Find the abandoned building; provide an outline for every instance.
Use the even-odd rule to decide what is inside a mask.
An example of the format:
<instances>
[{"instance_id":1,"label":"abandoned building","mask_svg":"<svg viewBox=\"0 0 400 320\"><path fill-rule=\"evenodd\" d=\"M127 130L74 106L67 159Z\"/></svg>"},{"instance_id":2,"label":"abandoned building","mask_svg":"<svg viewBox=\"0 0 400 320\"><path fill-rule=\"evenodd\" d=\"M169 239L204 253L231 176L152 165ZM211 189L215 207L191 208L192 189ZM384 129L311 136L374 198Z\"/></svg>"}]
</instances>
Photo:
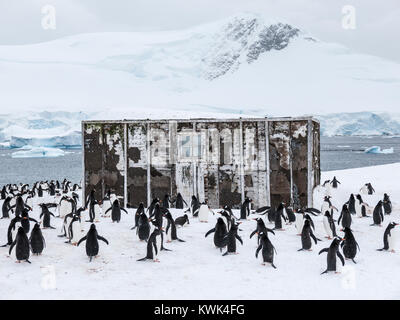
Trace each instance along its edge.
<instances>
[{"instance_id":1,"label":"abandoned building","mask_svg":"<svg viewBox=\"0 0 400 320\"><path fill-rule=\"evenodd\" d=\"M119 196L124 204L129 207L137 207L141 201L146 207L153 197L163 198L167 194L174 196L179 192L189 205L192 195L197 195L201 201L207 201L211 208L220 208L227 204L237 209L246 197L252 198L254 208L267 205L275 206L283 201L296 207L313 206L313 188L320 183L320 123L311 117L297 118L269 118L154 120L82 121L84 181L83 185L85 196L95 187L99 199L110 188Z\"/></svg>"}]
</instances>

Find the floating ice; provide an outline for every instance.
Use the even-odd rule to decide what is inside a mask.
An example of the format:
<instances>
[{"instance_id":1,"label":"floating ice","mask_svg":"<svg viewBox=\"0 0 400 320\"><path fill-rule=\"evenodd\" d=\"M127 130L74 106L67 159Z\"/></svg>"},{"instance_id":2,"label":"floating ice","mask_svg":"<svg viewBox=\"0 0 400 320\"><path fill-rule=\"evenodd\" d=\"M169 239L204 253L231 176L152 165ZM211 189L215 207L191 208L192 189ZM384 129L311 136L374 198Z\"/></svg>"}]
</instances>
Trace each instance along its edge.
<instances>
[{"instance_id":1,"label":"floating ice","mask_svg":"<svg viewBox=\"0 0 400 320\"><path fill-rule=\"evenodd\" d=\"M56 148L36 147L30 146L26 146L17 151L12 153L12 158L42 158L57 157L64 156L65 152L63 150Z\"/></svg>"},{"instance_id":2,"label":"floating ice","mask_svg":"<svg viewBox=\"0 0 400 320\"><path fill-rule=\"evenodd\" d=\"M394 148L392 147L388 149L384 149L382 150L380 146L373 146L368 148L363 152L370 154L393 154L394 152Z\"/></svg>"}]
</instances>

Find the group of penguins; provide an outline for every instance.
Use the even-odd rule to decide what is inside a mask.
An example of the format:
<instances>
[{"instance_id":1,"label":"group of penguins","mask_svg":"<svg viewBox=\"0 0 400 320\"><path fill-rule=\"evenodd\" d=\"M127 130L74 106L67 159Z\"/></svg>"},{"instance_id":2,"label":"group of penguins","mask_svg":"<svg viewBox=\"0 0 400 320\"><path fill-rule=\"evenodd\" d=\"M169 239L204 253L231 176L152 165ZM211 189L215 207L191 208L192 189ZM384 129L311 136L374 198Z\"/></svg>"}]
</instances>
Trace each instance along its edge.
<instances>
[{"instance_id":1,"label":"group of penguins","mask_svg":"<svg viewBox=\"0 0 400 320\"><path fill-rule=\"evenodd\" d=\"M240 217L236 217L231 207L226 206L216 214L220 214L214 227L205 234L205 238L212 234L215 247L226 251L222 255L236 254L237 240L243 245L243 241L239 233L242 220L249 220L250 215L256 215L256 227L249 237L257 236L257 246L255 257L262 253L263 265L269 264L275 269L274 258L275 248L268 236L269 232L275 236L275 231L283 231L283 221L288 225L294 224L298 234L301 238L301 247L298 251L307 250L311 251L314 244L321 240L314 235L315 226L311 216L323 215L323 224L327 239L332 240L330 246L321 250L319 254L327 252L327 269L322 273L337 272L337 256L344 266L344 258L340 251L340 247L346 259L355 260L359 247L351 228L353 215L363 218L371 217L367 214L372 213L373 226L381 226L385 216L392 214L392 204L387 194L372 209L362 198L362 194L372 195L375 191L370 183L365 184L357 195L351 194L349 200L343 204L338 220L334 220L334 213L339 210L332 205L331 198L340 183L335 177L319 186L324 192L324 200L320 210L313 208L300 208L295 210L282 201L277 207L264 206L255 210L251 209L252 200L246 197L240 208ZM46 181L36 182L31 189L25 184L4 186L1 191L0 198L3 202L1 219L10 219L10 213L14 215L7 230L7 242L3 247L10 246L9 251L10 256L14 248L17 262L29 261L30 251L34 255L41 255L46 243L40 227L55 229L51 224L51 217L57 218L49 209L56 208L59 218L63 219L61 234L57 236L67 238L66 242L78 246L86 240L86 253L90 261L99 254L99 240L109 244L108 240L98 234L95 223L102 217L111 217L112 222L120 222L122 212L129 213L120 203L119 198L109 189L100 202L96 190L92 189L79 208L79 193L83 188L65 179L61 183L57 181ZM141 202L134 215L134 226L130 229L135 231L139 240L147 242L146 256L138 261L152 260L159 263L157 256L160 251L171 251L164 246L164 236L169 243L173 241L186 242L177 236L177 229L191 224L188 213L201 222L208 222L209 213L216 215L205 202L201 202L193 195L189 206L179 192L173 200L168 194L161 200L155 197L147 208ZM399 224L390 222L384 233L384 247L378 250L394 251L395 238L390 231ZM29 213L34 205L33 198L41 209L40 222L30 217ZM173 206L183 211L183 215L174 219L169 209ZM83 228L82 221L91 222L90 228L86 235L82 237ZM337 236L336 223L344 233L343 237ZM53 201L44 202L44 195ZM272 229L267 227L266 223L275 225ZM35 223L31 231L31 222Z\"/></svg>"}]
</instances>

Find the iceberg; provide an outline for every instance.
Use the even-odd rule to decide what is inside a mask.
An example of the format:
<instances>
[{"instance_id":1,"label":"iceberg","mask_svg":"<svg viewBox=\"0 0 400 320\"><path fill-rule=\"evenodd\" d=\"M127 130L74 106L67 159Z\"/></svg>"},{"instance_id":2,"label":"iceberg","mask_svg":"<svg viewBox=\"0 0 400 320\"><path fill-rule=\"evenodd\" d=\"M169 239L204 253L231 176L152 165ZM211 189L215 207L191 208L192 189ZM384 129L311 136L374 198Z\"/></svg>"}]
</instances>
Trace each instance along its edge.
<instances>
[{"instance_id":1,"label":"iceberg","mask_svg":"<svg viewBox=\"0 0 400 320\"><path fill-rule=\"evenodd\" d=\"M370 154L393 154L394 152L394 148L392 147L388 149L381 149L381 147L379 146L371 146L373 147L366 148L364 152Z\"/></svg>"},{"instance_id":2,"label":"iceberg","mask_svg":"<svg viewBox=\"0 0 400 320\"><path fill-rule=\"evenodd\" d=\"M63 148L72 148L81 147L82 142L81 141L81 134L79 131L75 131L68 134L60 136L36 137L29 138L22 137L12 136L9 144L11 148L20 148L29 145L29 146L40 147Z\"/></svg>"},{"instance_id":3,"label":"iceberg","mask_svg":"<svg viewBox=\"0 0 400 320\"><path fill-rule=\"evenodd\" d=\"M65 152L62 150L58 148L35 147L33 147L35 146L25 146L18 151L14 152L11 154L12 158L42 158L57 157L64 156Z\"/></svg>"}]
</instances>

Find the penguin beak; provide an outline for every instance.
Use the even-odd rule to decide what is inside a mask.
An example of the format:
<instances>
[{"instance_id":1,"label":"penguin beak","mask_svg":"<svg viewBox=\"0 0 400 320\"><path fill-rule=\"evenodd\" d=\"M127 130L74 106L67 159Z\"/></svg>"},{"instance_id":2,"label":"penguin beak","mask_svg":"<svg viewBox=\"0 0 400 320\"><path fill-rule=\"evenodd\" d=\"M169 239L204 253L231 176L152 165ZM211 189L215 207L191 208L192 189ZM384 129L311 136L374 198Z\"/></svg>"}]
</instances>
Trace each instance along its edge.
<instances>
[{"instance_id":1,"label":"penguin beak","mask_svg":"<svg viewBox=\"0 0 400 320\"><path fill-rule=\"evenodd\" d=\"M342 238L341 241L345 241L345 238Z\"/></svg>"}]
</instances>

